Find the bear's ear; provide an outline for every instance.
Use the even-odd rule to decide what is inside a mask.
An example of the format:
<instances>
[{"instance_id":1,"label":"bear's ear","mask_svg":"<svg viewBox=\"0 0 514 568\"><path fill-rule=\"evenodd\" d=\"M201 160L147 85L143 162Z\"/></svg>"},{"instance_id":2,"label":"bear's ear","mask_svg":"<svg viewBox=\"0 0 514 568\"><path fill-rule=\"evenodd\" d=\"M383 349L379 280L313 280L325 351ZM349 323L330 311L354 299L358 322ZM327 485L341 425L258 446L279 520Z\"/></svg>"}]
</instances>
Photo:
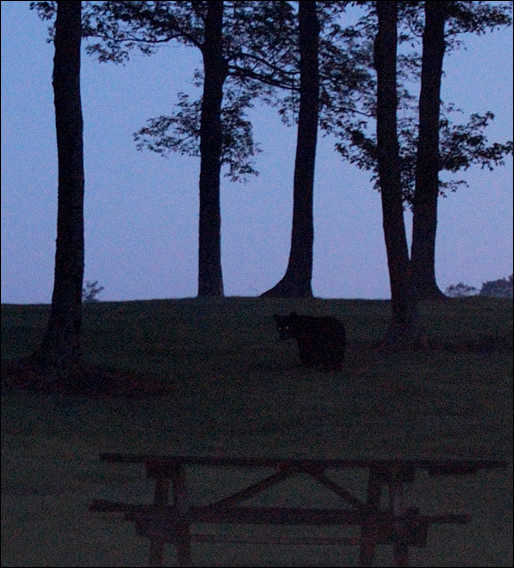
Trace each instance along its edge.
<instances>
[{"instance_id":1,"label":"bear's ear","mask_svg":"<svg viewBox=\"0 0 514 568\"><path fill-rule=\"evenodd\" d=\"M290 317L295 318L299 317L297 316L299 315L295 312L291 312Z\"/></svg>"},{"instance_id":2,"label":"bear's ear","mask_svg":"<svg viewBox=\"0 0 514 568\"><path fill-rule=\"evenodd\" d=\"M279 315L275 314L274 313L273 317L276 322L280 322L281 318Z\"/></svg>"}]
</instances>

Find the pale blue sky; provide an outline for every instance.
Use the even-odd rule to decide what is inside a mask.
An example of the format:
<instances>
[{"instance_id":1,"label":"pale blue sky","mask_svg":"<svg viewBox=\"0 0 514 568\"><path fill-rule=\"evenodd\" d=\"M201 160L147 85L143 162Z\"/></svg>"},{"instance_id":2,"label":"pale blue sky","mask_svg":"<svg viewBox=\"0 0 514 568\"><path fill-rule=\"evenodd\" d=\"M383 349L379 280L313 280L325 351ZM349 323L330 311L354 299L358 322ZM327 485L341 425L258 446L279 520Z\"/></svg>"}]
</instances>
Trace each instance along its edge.
<instances>
[{"instance_id":1,"label":"pale blue sky","mask_svg":"<svg viewBox=\"0 0 514 568\"><path fill-rule=\"evenodd\" d=\"M85 201L86 245L85 280L97 280L105 289L99 297L103 300L122 300L189 297L197 294L198 159L172 155L168 160L148 152L137 152L131 136L148 118L169 112L179 90L192 90L192 73L200 58L194 50L167 46L151 58L136 56L124 67L97 63L83 55L82 94L85 131L86 196ZM28 7L30 2L2 1L2 92L2 204L1 275L3 303L49 303L52 293L56 227L57 173L52 84L53 45L46 43L47 27ZM256 160L261 175L246 184L234 184L222 178L222 259L226 295L256 296L274 285L284 274L289 252L296 129L283 127L272 108L258 108L254 114L255 136L264 151ZM321 138L317 157L315 187L315 247L313 289L316 296L344 298L390 298L379 194L374 191L367 175L344 163L333 150L333 140ZM440 201L436 263L436 275L441 288L462 281L473 286L512 274L513 220L512 158L508 159L507 166L491 172L474 168L462 175L471 185ZM512 29L479 37L465 36L467 48L446 57L443 99L454 102L469 113L491 110L497 115L489 137L502 142L512 137Z\"/></svg>"}]
</instances>

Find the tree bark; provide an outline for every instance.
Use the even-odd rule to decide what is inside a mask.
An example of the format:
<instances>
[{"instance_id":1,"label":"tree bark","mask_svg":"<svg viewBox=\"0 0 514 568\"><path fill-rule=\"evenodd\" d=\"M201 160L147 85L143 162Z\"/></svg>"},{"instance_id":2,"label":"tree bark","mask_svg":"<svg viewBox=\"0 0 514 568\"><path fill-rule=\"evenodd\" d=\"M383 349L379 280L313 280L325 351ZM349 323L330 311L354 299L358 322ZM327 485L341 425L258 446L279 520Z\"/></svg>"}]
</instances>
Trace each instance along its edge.
<instances>
[{"instance_id":1,"label":"tree bark","mask_svg":"<svg viewBox=\"0 0 514 568\"><path fill-rule=\"evenodd\" d=\"M415 293L418 300L431 299L445 299L444 295L437 285L435 275L435 252L437 221L437 208L439 192L439 142L440 96L445 45L445 26L447 7L446 2L429 1L425 3L425 27L423 35L423 46L420 99L419 104L419 137L416 170L415 191L413 205L413 229L411 255L413 283Z\"/></svg>"},{"instance_id":2,"label":"tree bark","mask_svg":"<svg viewBox=\"0 0 514 568\"><path fill-rule=\"evenodd\" d=\"M84 266L84 208L83 124L80 89L81 10L81 2L58 1L57 6L53 79L58 159L58 210L54 284L50 314L45 336L35 358L48 372L49 380L67 380L81 362L82 290Z\"/></svg>"},{"instance_id":3,"label":"tree bark","mask_svg":"<svg viewBox=\"0 0 514 568\"><path fill-rule=\"evenodd\" d=\"M384 346L396 348L411 346L419 341L421 334L418 319L416 302L412 292L408 248L403 213L403 201L400 170L399 145L397 131L397 87L396 83L397 49L397 1L381 1L376 3L378 20L378 31L375 41L375 64L377 75L377 153L383 215L383 226L387 255L391 291L392 319L384 339Z\"/></svg>"},{"instance_id":4,"label":"tree bark","mask_svg":"<svg viewBox=\"0 0 514 568\"><path fill-rule=\"evenodd\" d=\"M201 111L200 144L201 161L199 189L200 197L199 232L199 253L198 296L223 296L223 283L221 259L220 177L222 150L222 131L221 114L223 94L223 85L228 74L228 65L223 56L223 15L224 3L219 1L207 3L207 12L205 26L205 38L202 50L205 72L203 98Z\"/></svg>"},{"instance_id":5,"label":"tree bark","mask_svg":"<svg viewBox=\"0 0 514 568\"><path fill-rule=\"evenodd\" d=\"M318 61L319 43L319 23L316 12L316 1L299 1L300 84L300 102L294 177L294 200L290 255L287 269L283 278L273 288L261 295L269 297L312 297L313 244L314 238L313 215L313 192L318 123L319 93L319 65Z\"/></svg>"}]
</instances>

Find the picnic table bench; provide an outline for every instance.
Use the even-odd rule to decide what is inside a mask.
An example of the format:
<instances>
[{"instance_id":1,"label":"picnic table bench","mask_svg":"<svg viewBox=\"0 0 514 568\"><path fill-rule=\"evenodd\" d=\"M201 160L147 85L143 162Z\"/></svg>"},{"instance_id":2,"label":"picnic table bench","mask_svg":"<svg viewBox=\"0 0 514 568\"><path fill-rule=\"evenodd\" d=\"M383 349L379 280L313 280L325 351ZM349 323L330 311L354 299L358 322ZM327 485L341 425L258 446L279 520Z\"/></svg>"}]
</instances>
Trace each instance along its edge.
<instances>
[{"instance_id":1,"label":"picnic table bench","mask_svg":"<svg viewBox=\"0 0 514 568\"><path fill-rule=\"evenodd\" d=\"M113 463L144 464L148 477L155 480L153 504L132 504L99 499L92 500L89 511L124 513L126 519L134 522L137 534L150 540L149 566L162 566L164 546L167 542L175 545L178 566L192 566L191 542L234 542L301 545L354 545L360 547L359 566L372 566L376 544L388 544L393 546L394 566L409 566L409 546L426 547L429 525L441 523L462 524L471 521L471 514L452 514L422 515L417 507L407 507L404 501L404 483L414 482L416 471L425 470L429 476L475 474L478 470L508 466L506 461L490 460L367 460L252 458L166 456L133 454L101 453L100 460ZM186 480L186 468L203 466L275 469L273 473L239 491L209 504L193 505L188 494ZM306 474L338 496L346 508L308 508L241 506L240 503L297 474ZM195 533L192 529L194 523L337 526L360 526L360 537L266 537L265 541L258 537L240 537ZM368 470L366 499L358 498L349 490L326 475L326 471L339 469ZM383 488L388 488L388 507L381 508ZM170 487L174 502L170 505Z\"/></svg>"}]
</instances>

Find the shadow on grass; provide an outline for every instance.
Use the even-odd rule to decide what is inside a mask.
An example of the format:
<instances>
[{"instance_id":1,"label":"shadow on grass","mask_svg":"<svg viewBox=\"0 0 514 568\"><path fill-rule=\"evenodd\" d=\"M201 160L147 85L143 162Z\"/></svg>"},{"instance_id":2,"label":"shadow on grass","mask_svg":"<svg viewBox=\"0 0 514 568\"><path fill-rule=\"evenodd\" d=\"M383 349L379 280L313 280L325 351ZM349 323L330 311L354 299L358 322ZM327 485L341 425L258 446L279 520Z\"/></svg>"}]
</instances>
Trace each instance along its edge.
<instances>
[{"instance_id":1,"label":"shadow on grass","mask_svg":"<svg viewBox=\"0 0 514 568\"><path fill-rule=\"evenodd\" d=\"M116 397L137 398L153 397L168 394L174 390L173 385L162 380L158 375L114 368L103 365L95 365L84 362L67 380L49 381L45 368L32 358L29 357L17 360L1 360L1 380L2 392L33 392L47 394L64 394L79 395L91 398L112 398Z\"/></svg>"}]
</instances>

